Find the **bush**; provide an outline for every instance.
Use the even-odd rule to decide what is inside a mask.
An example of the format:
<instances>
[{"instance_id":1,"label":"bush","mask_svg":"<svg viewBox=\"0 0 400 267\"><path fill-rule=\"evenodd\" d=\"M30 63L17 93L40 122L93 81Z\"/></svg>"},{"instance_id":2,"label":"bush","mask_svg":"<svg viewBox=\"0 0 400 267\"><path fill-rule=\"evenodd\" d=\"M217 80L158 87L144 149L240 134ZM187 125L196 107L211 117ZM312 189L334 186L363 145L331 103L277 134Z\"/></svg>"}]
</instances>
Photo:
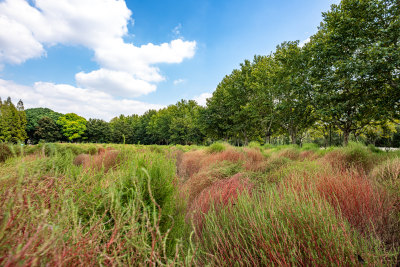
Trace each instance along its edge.
<instances>
[{"instance_id":1,"label":"bush","mask_svg":"<svg viewBox=\"0 0 400 267\"><path fill-rule=\"evenodd\" d=\"M261 144L259 142L255 141L251 141L248 145L249 148L259 148L260 149L261 148Z\"/></svg>"},{"instance_id":2,"label":"bush","mask_svg":"<svg viewBox=\"0 0 400 267\"><path fill-rule=\"evenodd\" d=\"M4 162L9 158L13 157L13 154L8 144L6 143L0 143L0 163L3 162Z\"/></svg>"},{"instance_id":3,"label":"bush","mask_svg":"<svg viewBox=\"0 0 400 267\"><path fill-rule=\"evenodd\" d=\"M301 148L302 151L309 150L316 151L314 150L319 150L319 145L314 143L304 143Z\"/></svg>"},{"instance_id":4,"label":"bush","mask_svg":"<svg viewBox=\"0 0 400 267\"><path fill-rule=\"evenodd\" d=\"M207 151L210 153L216 153L224 151L226 149L226 145L223 143L218 142L214 143L208 147Z\"/></svg>"}]
</instances>

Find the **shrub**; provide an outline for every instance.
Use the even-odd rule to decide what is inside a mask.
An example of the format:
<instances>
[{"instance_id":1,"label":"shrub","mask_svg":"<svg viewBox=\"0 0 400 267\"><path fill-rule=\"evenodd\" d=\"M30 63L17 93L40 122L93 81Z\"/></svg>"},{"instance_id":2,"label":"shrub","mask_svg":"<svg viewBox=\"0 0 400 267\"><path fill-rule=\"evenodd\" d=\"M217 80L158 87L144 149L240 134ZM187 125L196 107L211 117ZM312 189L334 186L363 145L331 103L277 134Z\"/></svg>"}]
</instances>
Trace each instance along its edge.
<instances>
[{"instance_id":1,"label":"shrub","mask_svg":"<svg viewBox=\"0 0 400 267\"><path fill-rule=\"evenodd\" d=\"M316 151L314 150L319 150L319 145L314 143L304 143L301 148L302 151L309 150Z\"/></svg>"},{"instance_id":2,"label":"shrub","mask_svg":"<svg viewBox=\"0 0 400 267\"><path fill-rule=\"evenodd\" d=\"M226 144L218 142L214 143L208 147L207 151L210 153L216 153L224 151L226 148Z\"/></svg>"},{"instance_id":3,"label":"shrub","mask_svg":"<svg viewBox=\"0 0 400 267\"><path fill-rule=\"evenodd\" d=\"M251 141L248 145L249 148L256 148L260 149L261 148L261 144L257 141Z\"/></svg>"},{"instance_id":4,"label":"shrub","mask_svg":"<svg viewBox=\"0 0 400 267\"><path fill-rule=\"evenodd\" d=\"M13 154L8 144L4 143L0 143L0 163L5 161L13 156Z\"/></svg>"}]
</instances>

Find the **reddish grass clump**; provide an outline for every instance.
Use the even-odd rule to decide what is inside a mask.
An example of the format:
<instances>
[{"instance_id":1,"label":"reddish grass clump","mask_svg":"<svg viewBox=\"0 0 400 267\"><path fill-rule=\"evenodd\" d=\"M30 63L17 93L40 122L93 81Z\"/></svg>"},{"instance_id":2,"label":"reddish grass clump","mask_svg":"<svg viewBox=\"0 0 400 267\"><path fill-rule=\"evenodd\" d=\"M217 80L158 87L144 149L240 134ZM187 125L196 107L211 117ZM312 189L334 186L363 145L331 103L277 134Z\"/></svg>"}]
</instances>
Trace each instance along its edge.
<instances>
[{"instance_id":1,"label":"reddish grass clump","mask_svg":"<svg viewBox=\"0 0 400 267\"><path fill-rule=\"evenodd\" d=\"M385 191L375 188L371 182L366 179L366 177L356 172L347 171L334 174L326 174L317 180L317 189L322 196L334 207L336 211L341 213L347 219L350 224L361 232L366 234L371 233L377 234L386 244L391 244L400 242L400 229L398 223L393 216L395 211L395 202L389 197Z\"/></svg>"},{"instance_id":2,"label":"reddish grass clump","mask_svg":"<svg viewBox=\"0 0 400 267\"><path fill-rule=\"evenodd\" d=\"M73 161L73 164L77 166L83 165L84 163L89 161L91 157L91 156L87 154L80 154L78 155L77 155Z\"/></svg>"},{"instance_id":3,"label":"reddish grass clump","mask_svg":"<svg viewBox=\"0 0 400 267\"><path fill-rule=\"evenodd\" d=\"M186 218L189 222L191 218L195 226L199 233L201 232L204 221L204 215L207 214L213 204L216 210L229 205L233 204L239 195L241 193L246 190L251 193L252 185L248 179L243 178L242 174L238 173L229 179L217 181L210 186L203 190L196 198L190 206Z\"/></svg>"},{"instance_id":4,"label":"reddish grass clump","mask_svg":"<svg viewBox=\"0 0 400 267\"><path fill-rule=\"evenodd\" d=\"M204 168L210 166L216 162L220 162L224 161L235 162L243 161L245 159L244 158L243 154L242 154L237 151L233 149L228 149L219 153L215 153L210 155L202 161L202 167Z\"/></svg>"},{"instance_id":5,"label":"reddish grass clump","mask_svg":"<svg viewBox=\"0 0 400 267\"><path fill-rule=\"evenodd\" d=\"M298 150L293 148L287 148L289 149L284 149L278 152L277 156L280 157L284 157L288 158L292 160L296 160L300 158L299 157L300 154Z\"/></svg>"},{"instance_id":6,"label":"reddish grass clump","mask_svg":"<svg viewBox=\"0 0 400 267\"><path fill-rule=\"evenodd\" d=\"M190 177L191 177L199 171L201 167L201 161L206 155L204 151L199 150L197 151L192 151L188 152L183 155L180 163L177 167L178 176L182 179L185 180Z\"/></svg>"},{"instance_id":7,"label":"reddish grass clump","mask_svg":"<svg viewBox=\"0 0 400 267\"><path fill-rule=\"evenodd\" d=\"M305 150L307 151L302 151L299 156L300 160L304 161L305 160L314 160L318 158L318 156L314 151L310 150Z\"/></svg>"},{"instance_id":8,"label":"reddish grass clump","mask_svg":"<svg viewBox=\"0 0 400 267\"><path fill-rule=\"evenodd\" d=\"M244 166L246 170L251 171L261 171L265 170L266 166L267 163L266 163L264 155L261 153L259 149L251 149L245 148L244 151L245 152L246 160Z\"/></svg>"},{"instance_id":9,"label":"reddish grass clump","mask_svg":"<svg viewBox=\"0 0 400 267\"><path fill-rule=\"evenodd\" d=\"M104 166L104 170L107 171L111 168L117 165L119 160L118 159L119 151L113 150L104 150L104 152L102 152L97 155L80 154L74 159L73 164L78 166L82 165L84 170L88 170L90 169L97 170L97 171L103 168Z\"/></svg>"}]
</instances>

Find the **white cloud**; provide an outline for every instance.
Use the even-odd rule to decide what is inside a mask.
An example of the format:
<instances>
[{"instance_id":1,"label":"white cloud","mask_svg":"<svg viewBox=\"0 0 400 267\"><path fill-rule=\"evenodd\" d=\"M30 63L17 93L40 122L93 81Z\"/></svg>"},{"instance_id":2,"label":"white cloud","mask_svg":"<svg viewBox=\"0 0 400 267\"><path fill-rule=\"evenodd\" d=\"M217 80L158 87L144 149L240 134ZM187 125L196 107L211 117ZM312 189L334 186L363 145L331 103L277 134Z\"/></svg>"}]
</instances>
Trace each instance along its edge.
<instances>
[{"instance_id":1,"label":"white cloud","mask_svg":"<svg viewBox=\"0 0 400 267\"><path fill-rule=\"evenodd\" d=\"M202 93L201 95L197 96L194 97L194 99L198 104L202 106L206 106L206 102L207 98L213 97L211 93Z\"/></svg>"},{"instance_id":2,"label":"white cloud","mask_svg":"<svg viewBox=\"0 0 400 267\"><path fill-rule=\"evenodd\" d=\"M310 42L310 37L308 37L308 38L304 40L299 43L299 47L302 47L309 42Z\"/></svg>"},{"instance_id":3,"label":"white cloud","mask_svg":"<svg viewBox=\"0 0 400 267\"><path fill-rule=\"evenodd\" d=\"M7 17L0 14L0 63L5 62L9 62L15 64L19 64L30 58L39 57L44 53L43 46L35 39L30 31L26 27Z\"/></svg>"},{"instance_id":4,"label":"white cloud","mask_svg":"<svg viewBox=\"0 0 400 267\"><path fill-rule=\"evenodd\" d=\"M104 92L89 89L85 89L64 84L56 84L44 82L37 82L32 86L28 86L20 85L10 81L0 79L0 96L5 98L10 96L15 102L23 98L25 108L40 107L46 107L62 113L68 113L72 112L87 118L99 118L108 120L121 114L127 115L138 114L142 114L149 109L158 109L164 106L145 103L138 101L126 99L114 99L111 95Z\"/></svg>"},{"instance_id":5,"label":"white cloud","mask_svg":"<svg viewBox=\"0 0 400 267\"><path fill-rule=\"evenodd\" d=\"M111 93L115 96L130 97L135 97L147 94L156 90L156 86L145 81L134 78L131 74L124 72L105 69L100 69L95 71L88 73L81 72L76 74L77 85L85 88L107 92Z\"/></svg>"},{"instance_id":6,"label":"white cloud","mask_svg":"<svg viewBox=\"0 0 400 267\"><path fill-rule=\"evenodd\" d=\"M178 80L174 80L173 83L175 85L181 84L186 82L186 80L184 79L176 79Z\"/></svg>"},{"instance_id":7,"label":"white cloud","mask_svg":"<svg viewBox=\"0 0 400 267\"><path fill-rule=\"evenodd\" d=\"M156 88L144 82L159 82L165 79L154 65L160 63L181 63L184 59L193 57L196 49L196 42L179 39L157 45L151 43L138 47L131 43L124 42L123 37L128 34L127 23L133 23L131 12L127 7L124 0L35 0L31 6L26 0L6 0L0 3L0 65L6 63L19 64L30 58L41 56L44 52L43 46L49 46L57 44L76 45L82 45L94 51L95 59L100 65L102 69L87 74L81 73L77 74L78 82L90 87L101 85L104 81L109 85L120 86L116 91L122 92L126 91L131 93L148 92ZM124 76L124 80L133 81L133 85L128 86L120 82L115 83L115 76ZM110 86L102 86L99 90L107 90ZM133 89L138 86L143 86L142 90ZM176 30L179 34L180 28L178 24ZM114 77L104 77L110 73ZM127 74L115 74L122 71ZM106 73L103 68L110 71Z\"/></svg>"}]
</instances>

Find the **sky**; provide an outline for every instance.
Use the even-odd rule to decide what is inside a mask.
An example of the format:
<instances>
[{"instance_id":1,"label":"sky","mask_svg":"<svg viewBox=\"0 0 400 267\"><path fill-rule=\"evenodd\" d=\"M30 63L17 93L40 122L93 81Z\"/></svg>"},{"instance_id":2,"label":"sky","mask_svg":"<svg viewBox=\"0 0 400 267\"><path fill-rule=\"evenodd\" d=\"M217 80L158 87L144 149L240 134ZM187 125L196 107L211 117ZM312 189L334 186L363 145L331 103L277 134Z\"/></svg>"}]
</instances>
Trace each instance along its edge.
<instances>
[{"instance_id":1,"label":"sky","mask_svg":"<svg viewBox=\"0 0 400 267\"><path fill-rule=\"evenodd\" d=\"M221 80L246 59L251 59L256 55L269 55L281 42L298 40L303 43L316 32L322 18L322 12L327 12L332 4L338 4L338 0L180 0L0 0L0 96L3 100L10 96L15 104L21 98L26 108L45 107L61 113L75 113L86 118L98 118L107 120L120 115L142 114L149 109L157 109L173 104L182 99L193 99L203 106Z\"/></svg>"}]
</instances>

